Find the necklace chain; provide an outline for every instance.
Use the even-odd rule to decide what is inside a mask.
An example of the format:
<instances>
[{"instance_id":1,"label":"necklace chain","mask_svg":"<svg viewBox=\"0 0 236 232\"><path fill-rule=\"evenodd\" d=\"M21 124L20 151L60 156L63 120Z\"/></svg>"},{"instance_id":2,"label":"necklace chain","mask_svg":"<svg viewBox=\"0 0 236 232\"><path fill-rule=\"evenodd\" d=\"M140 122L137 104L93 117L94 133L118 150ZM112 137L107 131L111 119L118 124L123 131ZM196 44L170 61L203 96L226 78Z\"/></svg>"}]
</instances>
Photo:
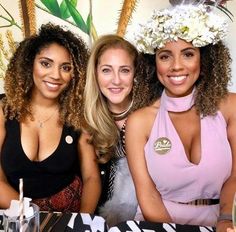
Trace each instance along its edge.
<instances>
[{"instance_id":1,"label":"necklace chain","mask_svg":"<svg viewBox=\"0 0 236 232\"><path fill-rule=\"evenodd\" d=\"M133 105L133 99L130 104L127 108L127 109L120 113L115 113L111 111L110 110L112 117L113 117L115 121L119 121L125 119L128 115Z\"/></svg>"},{"instance_id":2,"label":"necklace chain","mask_svg":"<svg viewBox=\"0 0 236 232\"><path fill-rule=\"evenodd\" d=\"M48 121L53 117L55 113L57 108L56 108L53 112L49 117L42 121L37 119L38 124L39 128L43 128L43 124L44 124Z\"/></svg>"}]
</instances>

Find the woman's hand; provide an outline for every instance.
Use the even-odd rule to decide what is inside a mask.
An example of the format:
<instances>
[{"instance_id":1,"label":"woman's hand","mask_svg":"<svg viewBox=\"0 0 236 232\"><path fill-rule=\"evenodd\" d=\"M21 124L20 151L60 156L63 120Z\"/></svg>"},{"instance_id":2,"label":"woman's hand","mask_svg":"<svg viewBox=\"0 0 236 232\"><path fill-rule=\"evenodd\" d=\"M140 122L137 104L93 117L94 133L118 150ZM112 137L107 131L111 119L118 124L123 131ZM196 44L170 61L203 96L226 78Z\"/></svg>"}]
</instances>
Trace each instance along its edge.
<instances>
[{"instance_id":1,"label":"woman's hand","mask_svg":"<svg viewBox=\"0 0 236 232\"><path fill-rule=\"evenodd\" d=\"M234 232L234 229L228 228L227 227L227 232Z\"/></svg>"},{"instance_id":2,"label":"woman's hand","mask_svg":"<svg viewBox=\"0 0 236 232\"><path fill-rule=\"evenodd\" d=\"M221 220L223 221L219 221L217 224L216 228L216 232L234 232L233 225L232 226L232 221L226 220Z\"/></svg>"}]
</instances>

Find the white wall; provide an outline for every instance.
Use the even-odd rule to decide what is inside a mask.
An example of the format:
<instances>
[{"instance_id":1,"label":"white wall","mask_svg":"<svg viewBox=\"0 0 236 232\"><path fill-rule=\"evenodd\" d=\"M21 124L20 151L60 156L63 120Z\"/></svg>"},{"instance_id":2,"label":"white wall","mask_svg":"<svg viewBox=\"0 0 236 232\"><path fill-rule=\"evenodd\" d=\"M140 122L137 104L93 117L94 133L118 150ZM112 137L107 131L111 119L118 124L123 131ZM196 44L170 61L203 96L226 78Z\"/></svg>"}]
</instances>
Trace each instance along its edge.
<instances>
[{"instance_id":1,"label":"white wall","mask_svg":"<svg viewBox=\"0 0 236 232\"><path fill-rule=\"evenodd\" d=\"M230 49L232 60L233 60L232 65L232 77L233 85L229 87L232 92L236 92L236 48L235 44L236 36L236 1L234 0L231 1L229 1L229 3L227 5L228 9L232 12L234 16L234 20L229 26L229 33L226 41L228 46Z\"/></svg>"}]
</instances>

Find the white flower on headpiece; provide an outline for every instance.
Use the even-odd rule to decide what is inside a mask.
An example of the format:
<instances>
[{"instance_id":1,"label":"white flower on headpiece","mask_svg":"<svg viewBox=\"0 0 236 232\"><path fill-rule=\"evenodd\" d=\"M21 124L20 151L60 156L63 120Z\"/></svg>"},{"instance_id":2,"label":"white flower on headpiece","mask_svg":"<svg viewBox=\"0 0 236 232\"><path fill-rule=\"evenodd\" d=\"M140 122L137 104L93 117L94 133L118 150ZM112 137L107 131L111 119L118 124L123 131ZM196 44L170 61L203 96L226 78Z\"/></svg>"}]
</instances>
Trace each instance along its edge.
<instances>
[{"instance_id":1,"label":"white flower on headpiece","mask_svg":"<svg viewBox=\"0 0 236 232\"><path fill-rule=\"evenodd\" d=\"M154 10L150 20L145 24L140 24L139 30L135 33L134 40L136 44L139 51L150 54L154 54L155 49L158 49L164 47L165 43L171 41L177 41L179 38L192 43L196 47L201 47L205 46L209 44L214 44L221 40L225 38L227 31L227 24L226 20L222 17L218 16L212 12L208 12L206 6L200 4L199 6L193 5L180 5L170 9L166 9L159 11Z\"/></svg>"}]
</instances>

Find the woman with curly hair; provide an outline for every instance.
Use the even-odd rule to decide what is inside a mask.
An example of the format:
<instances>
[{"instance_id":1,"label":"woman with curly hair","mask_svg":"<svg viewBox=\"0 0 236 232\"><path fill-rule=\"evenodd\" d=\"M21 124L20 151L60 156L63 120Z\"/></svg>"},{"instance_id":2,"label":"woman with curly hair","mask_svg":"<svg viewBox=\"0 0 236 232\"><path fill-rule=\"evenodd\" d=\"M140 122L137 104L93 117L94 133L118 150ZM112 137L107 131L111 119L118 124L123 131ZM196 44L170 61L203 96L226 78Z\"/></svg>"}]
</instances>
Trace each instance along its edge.
<instances>
[{"instance_id":1,"label":"woman with curly hair","mask_svg":"<svg viewBox=\"0 0 236 232\"><path fill-rule=\"evenodd\" d=\"M94 212L100 195L100 175L93 147L87 143L87 135L81 131L84 122L82 97L84 88L86 68L89 55L89 51L83 40L75 35L70 31L49 23L41 26L38 33L20 42L9 64L4 81L5 95L1 102L0 121L0 151L1 157L0 180L0 208L8 208L11 200L19 198L18 184L20 178L23 178L24 196L29 197L43 210L49 211Z\"/></svg>"},{"instance_id":2,"label":"woman with curly hair","mask_svg":"<svg viewBox=\"0 0 236 232\"><path fill-rule=\"evenodd\" d=\"M84 94L85 110L85 118L88 125L87 130L91 137L90 140L96 150L101 167L101 171L103 182L102 197L98 213L105 218L107 223L111 226L128 219L133 219L135 214L137 205L134 187L127 164L124 143L125 123L128 115L136 109L146 105L153 99L159 96L161 92L157 85L154 92L149 90L152 73L146 66L142 65L135 47L123 38L116 35L104 35L99 38L93 46L87 68L87 76Z\"/></svg>"},{"instance_id":3,"label":"woman with curly hair","mask_svg":"<svg viewBox=\"0 0 236 232\"><path fill-rule=\"evenodd\" d=\"M151 105L135 112L128 118L126 129L126 147L128 163L133 178L139 204L135 219L157 222L173 222L179 224L187 224L207 226L217 226L217 231L226 231L227 226L232 228L232 210L233 196L236 190L236 94L228 92L227 88L231 77L230 68L231 59L229 51L222 41L225 37L226 19L217 15L210 7L203 5L185 4L154 12L149 22L141 26L140 30L135 36L135 42L139 50L154 59L156 63L157 77L164 88L161 97Z\"/></svg>"}]
</instances>

